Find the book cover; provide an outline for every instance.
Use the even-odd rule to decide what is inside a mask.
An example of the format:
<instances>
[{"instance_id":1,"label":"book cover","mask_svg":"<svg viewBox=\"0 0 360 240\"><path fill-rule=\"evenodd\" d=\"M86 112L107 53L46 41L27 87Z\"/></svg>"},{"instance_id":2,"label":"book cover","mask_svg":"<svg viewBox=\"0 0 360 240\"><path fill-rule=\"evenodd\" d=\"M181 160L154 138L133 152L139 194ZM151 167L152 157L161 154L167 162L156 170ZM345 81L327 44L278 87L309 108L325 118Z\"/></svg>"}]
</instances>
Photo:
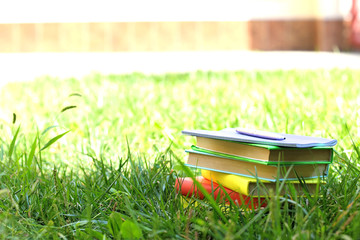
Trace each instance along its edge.
<instances>
[{"instance_id":1,"label":"book cover","mask_svg":"<svg viewBox=\"0 0 360 240\"><path fill-rule=\"evenodd\" d=\"M282 136L286 139L280 140L275 140L258 137L241 134L237 132L235 128L227 128L219 131L199 130L183 130L182 133L188 135L200 137L210 138L240 142L266 145L270 145L282 147L304 148L313 147L331 147L337 145L337 140L333 139L329 139L316 137L296 135L279 133L274 133Z\"/></svg>"},{"instance_id":2,"label":"book cover","mask_svg":"<svg viewBox=\"0 0 360 240\"><path fill-rule=\"evenodd\" d=\"M245 143L201 137L196 137L197 141L196 146L191 146L191 149L196 151L207 152L215 154L228 154L232 156L268 161L268 164L276 164L279 162L286 162L300 164L332 163L333 154L333 147L294 148L265 145Z\"/></svg>"},{"instance_id":3,"label":"book cover","mask_svg":"<svg viewBox=\"0 0 360 240\"><path fill-rule=\"evenodd\" d=\"M261 196L267 195L271 188L276 193L276 183L274 182L267 181L241 176L212 171L206 170L202 170L201 173L204 178L210 181L210 180L239 193L244 195ZM311 194L314 194L321 184L325 183L324 179L318 178L314 179L303 180L301 183L299 180L287 181L287 183L292 185L296 190L298 194L302 195L306 191ZM285 189L281 189L280 194L283 195L285 194Z\"/></svg>"},{"instance_id":4,"label":"book cover","mask_svg":"<svg viewBox=\"0 0 360 240\"><path fill-rule=\"evenodd\" d=\"M234 191L228 188L223 186L223 187L226 192L234 202L240 206L245 206L251 208L265 207L266 203L265 198L254 198ZM175 185L177 192L181 194L186 197L195 197L200 199L204 199L204 194L198 189L194 183L192 178L187 177L183 178L177 179ZM220 201L225 201L225 203L230 203L224 191L219 186L216 182L212 182L201 176L195 178L203 186L207 192L213 196L215 200Z\"/></svg>"},{"instance_id":5,"label":"book cover","mask_svg":"<svg viewBox=\"0 0 360 240\"><path fill-rule=\"evenodd\" d=\"M307 154L309 156L306 156L306 152L303 155L301 152L297 151L294 152L295 156L290 156L288 152L279 152L277 158L270 159L259 159L229 154L227 153L218 152L192 145L190 150L184 150L187 152L197 153L231 159L235 160L251 162L260 164L276 166L297 165L321 164L330 164L332 161L332 149L326 149L324 153L321 158L314 158L320 154ZM246 155L251 157L251 154Z\"/></svg>"},{"instance_id":6,"label":"book cover","mask_svg":"<svg viewBox=\"0 0 360 240\"><path fill-rule=\"evenodd\" d=\"M318 164L296 165L283 165L275 166L246 161L241 161L237 159L222 157L215 155L187 150L189 154L187 162L185 165L190 167L209 170L254 178L271 181L282 180L296 180L300 177L306 179L322 177L328 176L327 175L329 164Z\"/></svg>"}]
</instances>

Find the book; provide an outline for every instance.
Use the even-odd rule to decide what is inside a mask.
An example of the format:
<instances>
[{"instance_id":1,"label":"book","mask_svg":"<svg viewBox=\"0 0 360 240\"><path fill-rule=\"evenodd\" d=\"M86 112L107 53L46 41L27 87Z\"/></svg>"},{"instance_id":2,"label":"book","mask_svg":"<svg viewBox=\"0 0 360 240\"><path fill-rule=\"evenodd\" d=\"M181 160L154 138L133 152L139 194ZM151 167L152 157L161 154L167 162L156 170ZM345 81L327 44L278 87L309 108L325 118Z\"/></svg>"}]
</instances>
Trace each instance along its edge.
<instances>
[{"instance_id":1,"label":"book","mask_svg":"<svg viewBox=\"0 0 360 240\"><path fill-rule=\"evenodd\" d=\"M262 181L252 178L246 177L206 170L202 170L201 173L204 178L220 184L225 187L244 195L261 196L268 195L270 190L276 192L276 183L269 181ZM285 187L280 190L280 195L284 195L286 191L287 184L292 185L295 189L298 195L303 195L306 191L310 194L314 194L321 184L325 183L324 179L319 178L315 179L311 179L302 181L297 180L291 181L286 181Z\"/></svg>"},{"instance_id":2,"label":"book","mask_svg":"<svg viewBox=\"0 0 360 240\"><path fill-rule=\"evenodd\" d=\"M263 180L273 181L280 180L296 180L300 177L305 179L323 177L327 177L328 168L329 164L309 164L297 165L287 164L272 166L274 165L267 165L261 162L242 161L236 158L223 156L207 153L190 150L185 151L189 153L187 162L185 165L196 168L232 174L254 178L256 177Z\"/></svg>"},{"instance_id":3,"label":"book","mask_svg":"<svg viewBox=\"0 0 360 240\"><path fill-rule=\"evenodd\" d=\"M229 199L227 198L225 192L222 190L224 189L234 203L238 204L240 206L245 206L250 208L266 207L266 198L254 198L234 191L228 188L223 186L223 189L215 182L210 181L205 178L199 175L196 179L202 185L206 191L213 196L215 200L220 201L225 201L225 203L229 203ZM189 177L177 179L175 185L177 192L188 198L193 197L200 199L204 199L204 194L198 189L194 183L193 179Z\"/></svg>"},{"instance_id":4,"label":"book","mask_svg":"<svg viewBox=\"0 0 360 240\"><path fill-rule=\"evenodd\" d=\"M291 134L275 133L270 133L280 135L284 137L284 139L280 140L269 139L253 135L253 136L242 134L237 132L235 128L227 128L219 131L199 130L183 130L182 133L188 135L199 137L209 138L216 139L232 141L248 143L267 145L283 147L303 148L316 147L331 147L337 145L337 139L329 139L316 137L295 135Z\"/></svg>"},{"instance_id":5,"label":"book","mask_svg":"<svg viewBox=\"0 0 360 240\"><path fill-rule=\"evenodd\" d=\"M191 147L193 150L217 154L228 154L237 157L245 158L242 160L251 159L265 161L269 165L277 165L279 161L280 163L306 164L314 164L323 163L328 164L332 162L333 156L333 149L329 147L295 148L272 146L268 145L252 144L208 138L201 137L197 137L197 145Z\"/></svg>"}]
</instances>

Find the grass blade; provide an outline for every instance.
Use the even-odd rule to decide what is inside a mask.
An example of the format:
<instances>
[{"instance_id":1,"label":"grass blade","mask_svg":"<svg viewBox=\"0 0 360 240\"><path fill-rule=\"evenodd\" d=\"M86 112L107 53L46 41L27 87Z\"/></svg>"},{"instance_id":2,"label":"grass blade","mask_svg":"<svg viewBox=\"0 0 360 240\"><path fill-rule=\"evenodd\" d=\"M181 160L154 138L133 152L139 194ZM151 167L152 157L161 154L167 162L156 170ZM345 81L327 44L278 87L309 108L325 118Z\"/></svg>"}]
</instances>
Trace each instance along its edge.
<instances>
[{"instance_id":1,"label":"grass blade","mask_svg":"<svg viewBox=\"0 0 360 240\"><path fill-rule=\"evenodd\" d=\"M59 139L69 132L71 132L69 131L71 130L67 131L61 134L56 136L47 142L40 150L41 151L42 151L50 146L54 143Z\"/></svg>"},{"instance_id":2,"label":"grass blade","mask_svg":"<svg viewBox=\"0 0 360 240\"><path fill-rule=\"evenodd\" d=\"M15 124L16 122L16 115L17 114L13 113L13 119L12 123Z\"/></svg>"},{"instance_id":3,"label":"grass blade","mask_svg":"<svg viewBox=\"0 0 360 240\"><path fill-rule=\"evenodd\" d=\"M187 176L191 177L194 183L199 190L203 193L204 197L208 200L210 204L216 212L224 222L227 222L227 220L225 216L222 212L218 205L218 204L214 199L196 179L194 174L192 172L183 162L179 161L180 166L181 164L182 169L187 175Z\"/></svg>"},{"instance_id":4,"label":"grass blade","mask_svg":"<svg viewBox=\"0 0 360 240\"><path fill-rule=\"evenodd\" d=\"M48 127L40 134L43 135L49 131L49 130L53 128L54 128L59 126L54 125L49 127Z\"/></svg>"},{"instance_id":5,"label":"grass blade","mask_svg":"<svg viewBox=\"0 0 360 240\"><path fill-rule=\"evenodd\" d=\"M20 128L20 126L19 126L12 140L9 148L9 152L8 153L10 159L13 153L16 141Z\"/></svg>"},{"instance_id":6,"label":"grass blade","mask_svg":"<svg viewBox=\"0 0 360 240\"><path fill-rule=\"evenodd\" d=\"M68 96L70 97L75 96L82 97L82 95L78 93L73 93Z\"/></svg>"},{"instance_id":7,"label":"grass blade","mask_svg":"<svg viewBox=\"0 0 360 240\"><path fill-rule=\"evenodd\" d=\"M74 105L70 105L72 106L68 106L66 107L61 110L61 113L73 108L74 108L78 107Z\"/></svg>"},{"instance_id":8,"label":"grass blade","mask_svg":"<svg viewBox=\"0 0 360 240\"><path fill-rule=\"evenodd\" d=\"M27 166L29 169L32 164L33 159L35 152L36 149L38 136L36 137L35 138L33 144L32 144L30 152L28 158Z\"/></svg>"}]
</instances>

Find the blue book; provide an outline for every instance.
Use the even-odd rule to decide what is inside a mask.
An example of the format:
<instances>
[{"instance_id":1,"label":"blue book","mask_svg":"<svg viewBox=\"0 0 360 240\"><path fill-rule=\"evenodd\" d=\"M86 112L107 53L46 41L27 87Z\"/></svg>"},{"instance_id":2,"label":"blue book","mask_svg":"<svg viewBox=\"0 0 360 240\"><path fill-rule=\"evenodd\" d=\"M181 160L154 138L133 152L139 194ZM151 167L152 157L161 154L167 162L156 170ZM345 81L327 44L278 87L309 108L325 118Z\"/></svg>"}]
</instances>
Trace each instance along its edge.
<instances>
[{"instance_id":1,"label":"blue book","mask_svg":"<svg viewBox=\"0 0 360 240\"><path fill-rule=\"evenodd\" d=\"M337 139L329 139L316 137L296 135L290 134L277 133L258 131L248 131L241 129L231 128L227 128L219 131L199 130L183 130L182 133L188 135L199 137L210 138L231 141L256 144L276 146L283 147L302 148L319 147L331 147L337 144Z\"/></svg>"}]
</instances>

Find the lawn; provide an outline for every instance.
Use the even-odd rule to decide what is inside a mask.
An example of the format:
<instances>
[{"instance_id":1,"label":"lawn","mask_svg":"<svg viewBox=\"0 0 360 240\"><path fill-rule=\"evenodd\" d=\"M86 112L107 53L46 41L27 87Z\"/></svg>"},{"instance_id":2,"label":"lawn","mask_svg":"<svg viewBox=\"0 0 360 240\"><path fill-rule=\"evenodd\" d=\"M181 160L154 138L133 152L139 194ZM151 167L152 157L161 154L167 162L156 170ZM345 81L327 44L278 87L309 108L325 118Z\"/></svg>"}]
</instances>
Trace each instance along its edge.
<instances>
[{"instance_id":1,"label":"lawn","mask_svg":"<svg viewBox=\"0 0 360 240\"><path fill-rule=\"evenodd\" d=\"M68 239L132 239L136 238L157 239L346 239L360 238L360 165L360 71L334 69L330 71L278 71L204 72L147 76L140 73L104 76L95 73L83 79L70 79L62 80L46 77L31 82L7 84L1 91L0 100L0 237L11 239L35 238ZM186 175L180 163L185 160L184 150L194 143L195 139L181 134L182 129L204 129L215 130L239 126L264 130L337 139L336 151L327 182L316 196L305 198L294 196L279 197L276 193L270 198L268 207L254 211L231 205L215 204L211 202L193 200L187 205L183 204L182 198L175 193L173 185L177 177Z\"/></svg>"}]
</instances>

